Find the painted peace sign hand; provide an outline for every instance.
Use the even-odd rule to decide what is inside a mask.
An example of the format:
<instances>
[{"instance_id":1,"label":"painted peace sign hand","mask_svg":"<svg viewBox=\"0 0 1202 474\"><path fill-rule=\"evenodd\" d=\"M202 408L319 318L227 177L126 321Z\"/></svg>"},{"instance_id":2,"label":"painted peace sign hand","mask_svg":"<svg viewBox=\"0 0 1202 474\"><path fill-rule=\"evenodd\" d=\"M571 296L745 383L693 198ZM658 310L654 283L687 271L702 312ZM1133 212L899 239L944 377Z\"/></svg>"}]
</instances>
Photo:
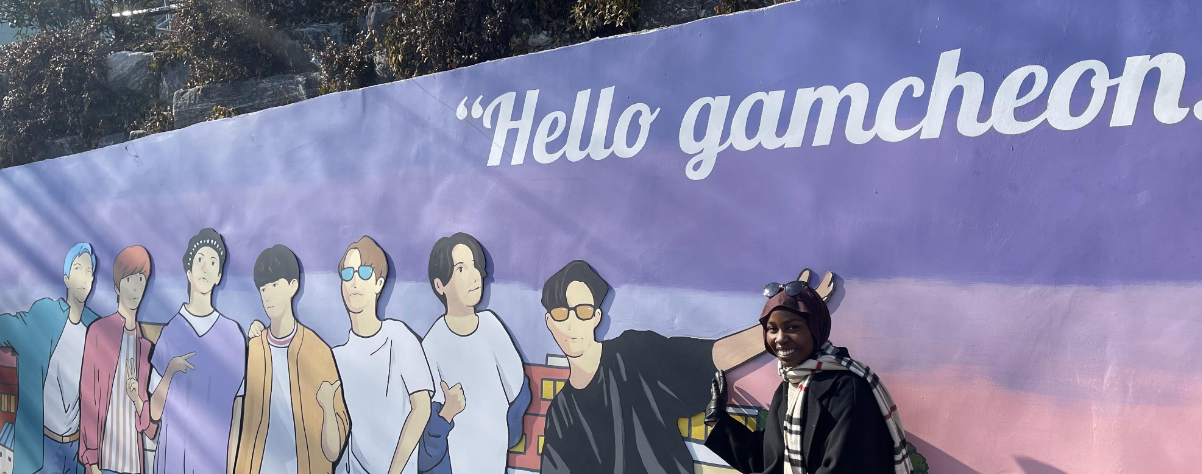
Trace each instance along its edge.
<instances>
[{"instance_id":1,"label":"painted peace sign hand","mask_svg":"<svg viewBox=\"0 0 1202 474\"><path fill-rule=\"evenodd\" d=\"M139 382L137 376L137 372L134 359L130 359L127 366L128 368L125 375L125 392L129 399L137 404L140 400L139 393Z\"/></svg>"},{"instance_id":2,"label":"painted peace sign hand","mask_svg":"<svg viewBox=\"0 0 1202 474\"><path fill-rule=\"evenodd\" d=\"M144 406L144 402L140 395L141 389L137 374L136 361L131 358L128 362L128 366L125 383L125 391L126 395L134 405L136 411L140 414Z\"/></svg>"}]
</instances>

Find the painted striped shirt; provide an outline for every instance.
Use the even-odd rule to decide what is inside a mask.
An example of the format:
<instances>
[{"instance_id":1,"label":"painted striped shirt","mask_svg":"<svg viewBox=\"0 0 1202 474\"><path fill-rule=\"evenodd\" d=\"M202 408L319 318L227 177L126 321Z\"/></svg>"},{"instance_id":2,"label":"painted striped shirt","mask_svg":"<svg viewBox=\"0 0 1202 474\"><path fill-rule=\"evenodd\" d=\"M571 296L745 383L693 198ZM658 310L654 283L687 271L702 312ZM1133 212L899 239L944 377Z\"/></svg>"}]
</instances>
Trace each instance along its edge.
<instances>
[{"instance_id":1,"label":"painted striped shirt","mask_svg":"<svg viewBox=\"0 0 1202 474\"><path fill-rule=\"evenodd\" d=\"M100 465L102 469L123 474L142 474L142 455L139 451L137 437L142 435L137 430L137 412L134 404L126 393L126 381L132 377L136 377L138 341L136 333L127 330L123 332L120 353L114 378L102 442Z\"/></svg>"}]
</instances>

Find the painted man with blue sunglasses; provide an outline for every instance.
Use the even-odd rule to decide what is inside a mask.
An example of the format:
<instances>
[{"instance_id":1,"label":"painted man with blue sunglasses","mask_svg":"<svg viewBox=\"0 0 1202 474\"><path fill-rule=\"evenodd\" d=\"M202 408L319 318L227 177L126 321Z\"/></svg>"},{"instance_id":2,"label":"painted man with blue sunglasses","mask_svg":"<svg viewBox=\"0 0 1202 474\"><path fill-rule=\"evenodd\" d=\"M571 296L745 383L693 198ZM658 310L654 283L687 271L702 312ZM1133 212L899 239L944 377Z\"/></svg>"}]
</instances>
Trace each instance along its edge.
<instances>
[{"instance_id":1,"label":"painted man with blue sunglasses","mask_svg":"<svg viewBox=\"0 0 1202 474\"><path fill-rule=\"evenodd\" d=\"M341 391L353 425L346 450L336 472L362 474L414 474L418 473L417 446L431 417L431 395L434 391L434 385L422 346L415 333L401 321L379 319L377 307L389 268L385 252L371 237L365 236L348 246L338 266L343 299L351 324L348 342L333 349L342 381Z\"/></svg>"}]
</instances>

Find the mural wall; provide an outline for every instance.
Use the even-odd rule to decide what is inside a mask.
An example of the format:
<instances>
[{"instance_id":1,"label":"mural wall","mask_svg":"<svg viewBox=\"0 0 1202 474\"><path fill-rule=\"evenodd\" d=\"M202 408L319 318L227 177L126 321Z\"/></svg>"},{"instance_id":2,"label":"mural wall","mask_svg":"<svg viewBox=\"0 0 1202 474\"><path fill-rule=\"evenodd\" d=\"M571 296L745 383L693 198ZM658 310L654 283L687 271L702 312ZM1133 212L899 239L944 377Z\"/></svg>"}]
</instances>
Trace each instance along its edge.
<instances>
[{"instance_id":1,"label":"mural wall","mask_svg":"<svg viewBox=\"0 0 1202 474\"><path fill-rule=\"evenodd\" d=\"M715 369L729 370L732 414L750 430L763 430L764 412L780 380L757 325L764 283L792 280L809 267L833 309L832 341L875 369L894 396L905 424L915 471L932 473L1193 472L1202 430L1202 195L1198 191L1202 83L1187 63L1202 63L1202 11L1186 0L864 2L811 0L494 62L209 123L65 158L0 171L0 473L68 472L173 473L502 473L733 473L701 444L708 431L702 419Z\"/></svg>"}]
</instances>

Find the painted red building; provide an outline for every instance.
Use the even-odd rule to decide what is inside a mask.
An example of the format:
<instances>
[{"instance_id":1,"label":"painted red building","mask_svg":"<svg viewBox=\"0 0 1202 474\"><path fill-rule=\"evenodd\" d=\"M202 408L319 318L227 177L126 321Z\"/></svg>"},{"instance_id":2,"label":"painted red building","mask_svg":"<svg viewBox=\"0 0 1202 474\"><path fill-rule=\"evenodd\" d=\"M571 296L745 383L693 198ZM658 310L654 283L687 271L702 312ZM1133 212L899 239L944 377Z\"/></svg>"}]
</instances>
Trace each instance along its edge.
<instances>
[{"instance_id":1,"label":"painted red building","mask_svg":"<svg viewBox=\"0 0 1202 474\"><path fill-rule=\"evenodd\" d=\"M543 442L543 431L545 417L552 399L567 382L570 371L566 357L561 355L547 354L545 364L525 364L525 372L530 382L531 402L523 419L523 438L517 445L510 449L508 466L511 473L538 472L540 468L540 459Z\"/></svg>"},{"instance_id":2,"label":"painted red building","mask_svg":"<svg viewBox=\"0 0 1202 474\"><path fill-rule=\"evenodd\" d=\"M18 380L15 355L9 348L0 348L0 427L7 423L15 423L19 392L18 391Z\"/></svg>"}]
</instances>

